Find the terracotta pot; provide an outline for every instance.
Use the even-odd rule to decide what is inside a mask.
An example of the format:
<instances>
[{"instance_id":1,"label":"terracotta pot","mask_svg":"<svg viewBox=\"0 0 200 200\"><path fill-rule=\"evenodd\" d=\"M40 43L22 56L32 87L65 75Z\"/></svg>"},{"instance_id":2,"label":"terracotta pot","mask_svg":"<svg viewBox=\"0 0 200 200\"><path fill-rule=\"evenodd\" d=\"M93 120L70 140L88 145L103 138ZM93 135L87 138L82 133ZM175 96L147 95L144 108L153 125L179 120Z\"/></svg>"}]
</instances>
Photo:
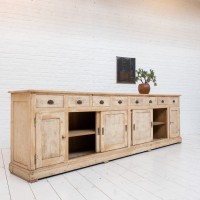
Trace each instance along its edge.
<instances>
[{"instance_id":1,"label":"terracotta pot","mask_svg":"<svg viewBox=\"0 0 200 200\"><path fill-rule=\"evenodd\" d=\"M138 86L138 90L140 94L149 94L150 90L150 86L147 82L147 84L139 84Z\"/></svg>"}]
</instances>

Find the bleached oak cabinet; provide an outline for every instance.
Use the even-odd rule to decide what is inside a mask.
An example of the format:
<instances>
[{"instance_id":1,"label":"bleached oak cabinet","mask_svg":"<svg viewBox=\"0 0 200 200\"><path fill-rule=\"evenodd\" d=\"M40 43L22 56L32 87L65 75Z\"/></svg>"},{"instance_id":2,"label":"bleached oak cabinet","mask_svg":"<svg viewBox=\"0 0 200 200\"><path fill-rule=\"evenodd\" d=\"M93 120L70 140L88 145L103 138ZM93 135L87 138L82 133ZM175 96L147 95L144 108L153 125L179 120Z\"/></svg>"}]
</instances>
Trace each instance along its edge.
<instances>
[{"instance_id":1,"label":"bleached oak cabinet","mask_svg":"<svg viewBox=\"0 0 200 200\"><path fill-rule=\"evenodd\" d=\"M11 155L10 172L28 181L32 182L41 178L61 173L99 163L145 151L181 142L180 131L180 118L179 95L154 95L95 93L58 91L46 91L29 90L25 91L17 91L11 92L12 105L11 114Z\"/></svg>"}]
</instances>

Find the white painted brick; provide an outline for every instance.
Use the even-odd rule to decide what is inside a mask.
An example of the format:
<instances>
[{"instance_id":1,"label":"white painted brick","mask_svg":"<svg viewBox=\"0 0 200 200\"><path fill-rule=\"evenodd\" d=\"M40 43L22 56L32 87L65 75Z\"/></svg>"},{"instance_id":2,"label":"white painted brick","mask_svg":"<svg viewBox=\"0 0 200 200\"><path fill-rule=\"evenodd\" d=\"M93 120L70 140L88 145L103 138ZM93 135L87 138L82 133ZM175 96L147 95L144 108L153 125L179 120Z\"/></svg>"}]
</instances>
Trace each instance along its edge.
<instances>
[{"instance_id":1,"label":"white painted brick","mask_svg":"<svg viewBox=\"0 0 200 200\"><path fill-rule=\"evenodd\" d=\"M6 92L10 90L29 89L44 89L86 91L96 91L119 92L137 93L137 85L127 84L116 84L116 56L136 57L137 67L154 68L158 78L158 87L152 87L152 93L181 93L181 132L187 134L194 133L199 134L200 126L200 106L199 102L200 96L200 71L199 67L200 59L200 0L145 0L141 1L135 0L41 0L0 0L0 147L8 147L10 135L10 95Z\"/></svg>"}]
</instances>

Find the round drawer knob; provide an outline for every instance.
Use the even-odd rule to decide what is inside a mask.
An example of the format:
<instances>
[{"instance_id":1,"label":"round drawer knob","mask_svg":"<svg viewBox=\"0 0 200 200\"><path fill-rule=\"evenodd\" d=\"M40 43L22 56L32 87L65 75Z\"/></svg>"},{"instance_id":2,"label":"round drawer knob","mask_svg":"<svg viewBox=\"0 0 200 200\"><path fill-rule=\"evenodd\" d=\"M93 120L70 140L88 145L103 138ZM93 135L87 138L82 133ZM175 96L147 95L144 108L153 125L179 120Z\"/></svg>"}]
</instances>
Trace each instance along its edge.
<instances>
[{"instance_id":1,"label":"round drawer knob","mask_svg":"<svg viewBox=\"0 0 200 200\"><path fill-rule=\"evenodd\" d=\"M137 104L140 102L137 100L134 102Z\"/></svg>"},{"instance_id":2,"label":"round drawer knob","mask_svg":"<svg viewBox=\"0 0 200 200\"><path fill-rule=\"evenodd\" d=\"M149 100L149 103L152 103L152 100Z\"/></svg>"},{"instance_id":3,"label":"round drawer knob","mask_svg":"<svg viewBox=\"0 0 200 200\"><path fill-rule=\"evenodd\" d=\"M164 103L164 100L163 100L160 102Z\"/></svg>"},{"instance_id":4,"label":"round drawer knob","mask_svg":"<svg viewBox=\"0 0 200 200\"><path fill-rule=\"evenodd\" d=\"M52 100L48 100L48 102L47 102L49 105L53 105L54 103L54 101Z\"/></svg>"},{"instance_id":5,"label":"round drawer knob","mask_svg":"<svg viewBox=\"0 0 200 200\"><path fill-rule=\"evenodd\" d=\"M104 104L104 101L102 100L98 103L103 104Z\"/></svg>"},{"instance_id":6,"label":"round drawer knob","mask_svg":"<svg viewBox=\"0 0 200 200\"><path fill-rule=\"evenodd\" d=\"M81 103L82 105L82 101L80 100L78 100L77 103L78 104L80 105Z\"/></svg>"},{"instance_id":7,"label":"round drawer knob","mask_svg":"<svg viewBox=\"0 0 200 200\"><path fill-rule=\"evenodd\" d=\"M122 104L122 100L120 100L119 99L118 104Z\"/></svg>"},{"instance_id":8,"label":"round drawer knob","mask_svg":"<svg viewBox=\"0 0 200 200\"><path fill-rule=\"evenodd\" d=\"M173 100L173 103L175 103L175 100Z\"/></svg>"}]
</instances>

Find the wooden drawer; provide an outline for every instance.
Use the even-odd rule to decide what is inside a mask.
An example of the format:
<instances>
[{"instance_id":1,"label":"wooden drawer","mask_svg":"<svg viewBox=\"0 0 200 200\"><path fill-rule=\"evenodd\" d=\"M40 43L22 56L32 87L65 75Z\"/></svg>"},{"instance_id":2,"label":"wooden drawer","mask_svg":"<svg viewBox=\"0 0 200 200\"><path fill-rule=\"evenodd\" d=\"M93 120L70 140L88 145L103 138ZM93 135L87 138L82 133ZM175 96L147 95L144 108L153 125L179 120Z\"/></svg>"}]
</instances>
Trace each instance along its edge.
<instances>
[{"instance_id":1,"label":"wooden drawer","mask_svg":"<svg viewBox=\"0 0 200 200\"><path fill-rule=\"evenodd\" d=\"M117 96L113 96L115 97L112 97L112 106L127 106L128 104L128 97Z\"/></svg>"},{"instance_id":2,"label":"wooden drawer","mask_svg":"<svg viewBox=\"0 0 200 200\"><path fill-rule=\"evenodd\" d=\"M130 105L136 106L140 106L144 105L145 99L145 97L130 97Z\"/></svg>"},{"instance_id":3,"label":"wooden drawer","mask_svg":"<svg viewBox=\"0 0 200 200\"><path fill-rule=\"evenodd\" d=\"M71 107L89 107L90 105L90 96L80 95L75 95L71 96L68 96L68 106Z\"/></svg>"},{"instance_id":4,"label":"wooden drawer","mask_svg":"<svg viewBox=\"0 0 200 200\"><path fill-rule=\"evenodd\" d=\"M36 107L39 108L50 108L48 107L57 108L63 108L64 106L64 96L60 95L37 95L36 98Z\"/></svg>"},{"instance_id":5,"label":"wooden drawer","mask_svg":"<svg viewBox=\"0 0 200 200\"><path fill-rule=\"evenodd\" d=\"M179 97L158 97L158 105L172 105L176 106L179 105Z\"/></svg>"},{"instance_id":6,"label":"wooden drawer","mask_svg":"<svg viewBox=\"0 0 200 200\"><path fill-rule=\"evenodd\" d=\"M157 105L157 97L145 97L144 100L144 105L151 106Z\"/></svg>"},{"instance_id":7,"label":"wooden drawer","mask_svg":"<svg viewBox=\"0 0 200 200\"><path fill-rule=\"evenodd\" d=\"M157 101L158 99L158 105L168 105L169 103L169 97L158 97Z\"/></svg>"},{"instance_id":8,"label":"wooden drawer","mask_svg":"<svg viewBox=\"0 0 200 200\"><path fill-rule=\"evenodd\" d=\"M179 97L169 97L168 102L170 105L178 106L179 104Z\"/></svg>"},{"instance_id":9,"label":"wooden drawer","mask_svg":"<svg viewBox=\"0 0 200 200\"><path fill-rule=\"evenodd\" d=\"M110 97L106 96L93 96L92 99L93 97L92 101L92 105L95 106L110 106Z\"/></svg>"}]
</instances>

